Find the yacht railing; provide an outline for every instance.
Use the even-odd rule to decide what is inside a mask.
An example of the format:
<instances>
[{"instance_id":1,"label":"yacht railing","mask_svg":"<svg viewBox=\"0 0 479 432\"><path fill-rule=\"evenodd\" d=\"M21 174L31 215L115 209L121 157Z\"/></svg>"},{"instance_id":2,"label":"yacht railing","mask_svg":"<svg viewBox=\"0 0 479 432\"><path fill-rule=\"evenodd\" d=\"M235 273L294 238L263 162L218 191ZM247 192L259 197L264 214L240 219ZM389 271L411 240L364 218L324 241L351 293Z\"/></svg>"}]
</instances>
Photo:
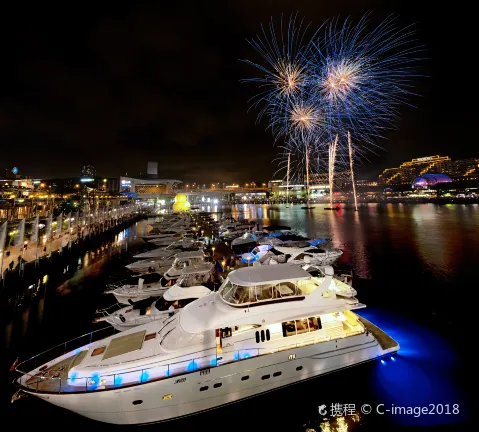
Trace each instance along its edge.
<instances>
[{"instance_id":1,"label":"yacht railing","mask_svg":"<svg viewBox=\"0 0 479 432\"><path fill-rule=\"evenodd\" d=\"M155 364L144 368L113 374L102 374L96 373L86 377L78 377L73 374L65 378L60 375L46 376L41 372L24 372L20 369L26 369L25 364L35 359L35 357L23 362L17 366L16 371L24 375L17 380L17 385L28 391L43 393L83 393L93 391L117 389L160 380L175 376L183 375L198 371L205 371L217 366L246 359L260 355L260 348L246 349L224 353L221 358L214 354L198 357L193 357L186 360L162 365ZM39 355L40 356L52 350L50 350ZM59 364L57 356L55 360ZM78 349L78 354L82 351Z\"/></svg>"},{"instance_id":2,"label":"yacht railing","mask_svg":"<svg viewBox=\"0 0 479 432\"><path fill-rule=\"evenodd\" d=\"M78 377L73 374L66 377L61 376L61 371L54 370L54 366L64 360L71 359L71 365L75 357L87 344L81 345L81 341L95 339L93 335L98 335L105 330L112 332L111 328L106 328L81 336L44 352L17 365L16 371L24 375L15 382L22 388L28 391L43 393L83 393L93 391L108 390L133 386L200 371L206 374L212 368L262 355L275 353L322 342L329 342L346 336L334 333L327 336L315 337L303 341L274 348L259 348L245 349L227 352L223 352L221 356L217 356L216 351L212 354L195 357L199 352L190 354L190 358L182 361L166 364L153 363L143 368L112 374L103 374L95 373L87 377ZM74 352L66 350L72 342L80 343L80 347ZM350 332L347 337L364 333L364 327L361 323L362 330ZM39 370L35 369L43 362L47 362ZM63 355L58 355L57 349L63 349ZM49 354L50 362L42 357ZM49 368L52 368L53 375L49 375ZM53 355L55 360L51 361Z\"/></svg>"},{"instance_id":3,"label":"yacht railing","mask_svg":"<svg viewBox=\"0 0 479 432\"><path fill-rule=\"evenodd\" d=\"M19 363L15 369L19 373L27 375L30 371L34 370L39 366L47 364L52 361L57 359L62 356L75 350L81 351L81 348L99 340L101 340L120 332L113 327L109 326L85 334L78 337L62 343L58 345Z\"/></svg>"}]
</instances>

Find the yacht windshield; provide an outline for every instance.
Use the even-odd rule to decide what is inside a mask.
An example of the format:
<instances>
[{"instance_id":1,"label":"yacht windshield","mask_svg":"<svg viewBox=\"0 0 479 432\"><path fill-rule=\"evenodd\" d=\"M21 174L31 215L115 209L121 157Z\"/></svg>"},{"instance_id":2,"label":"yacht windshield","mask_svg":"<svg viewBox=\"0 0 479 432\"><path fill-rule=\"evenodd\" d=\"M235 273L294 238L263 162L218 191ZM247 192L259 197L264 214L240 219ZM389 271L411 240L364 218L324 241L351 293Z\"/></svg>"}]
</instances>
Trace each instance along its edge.
<instances>
[{"instance_id":1,"label":"yacht windshield","mask_svg":"<svg viewBox=\"0 0 479 432\"><path fill-rule=\"evenodd\" d=\"M276 300L287 299L288 297L301 296L309 294L316 289L318 285L312 280L290 281L286 281L278 283L269 283L253 286L242 286L231 283L228 279L221 292L221 296L225 302L236 305L272 300Z\"/></svg>"}]
</instances>

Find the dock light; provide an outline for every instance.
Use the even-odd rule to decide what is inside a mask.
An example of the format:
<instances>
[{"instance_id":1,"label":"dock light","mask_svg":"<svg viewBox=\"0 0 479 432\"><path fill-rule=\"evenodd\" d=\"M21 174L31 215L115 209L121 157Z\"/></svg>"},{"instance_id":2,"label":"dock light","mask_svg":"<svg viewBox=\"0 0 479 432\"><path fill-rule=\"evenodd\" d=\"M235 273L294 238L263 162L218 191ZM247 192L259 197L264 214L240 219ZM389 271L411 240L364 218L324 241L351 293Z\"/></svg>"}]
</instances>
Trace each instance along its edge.
<instances>
[{"instance_id":1,"label":"dock light","mask_svg":"<svg viewBox=\"0 0 479 432\"><path fill-rule=\"evenodd\" d=\"M381 363L384 365L387 363L382 359L381 358Z\"/></svg>"},{"instance_id":2,"label":"dock light","mask_svg":"<svg viewBox=\"0 0 479 432\"><path fill-rule=\"evenodd\" d=\"M391 356L390 359L395 362L396 361L395 357Z\"/></svg>"}]
</instances>

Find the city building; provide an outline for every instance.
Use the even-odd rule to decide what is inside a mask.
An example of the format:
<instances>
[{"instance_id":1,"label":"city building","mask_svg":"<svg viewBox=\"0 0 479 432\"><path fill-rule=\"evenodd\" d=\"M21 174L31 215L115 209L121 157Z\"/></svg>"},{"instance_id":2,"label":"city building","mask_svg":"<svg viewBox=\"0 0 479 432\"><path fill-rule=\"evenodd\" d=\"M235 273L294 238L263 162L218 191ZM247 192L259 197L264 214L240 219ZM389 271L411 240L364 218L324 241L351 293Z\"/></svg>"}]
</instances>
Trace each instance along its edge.
<instances>
[{"instance_id":1,"label":"city building","mask_svg":"<svg viewBox=\"0 0 479 432\"><path fill-rule=\"evenodd\" d=\"M160 179L158 175L158 164L155 162L148 162L147 169L147 178L125 177L120 177L119 185L121 194L137 199L157 200L162 196L175 194L174 188L183 182L176 179Z\"/></svg>"},{"instance_id":2,"label":"city building","mask_svg":"<svg viewBox=\"0 0 479 432\"><path fill-rule=\"evenodd\" d=\"M417 158L407 162L402 163L399 167L386 169L379 175L378 184L385 185L412 185L417 178L425 174L444 174L450 177L453 181L474 180L479 180L479 158L473 158L454 161L448 156L442 156L437 155L433 156Z\"/></svg>"},{"instance_id":3,"label":"city building","mask_svg":"<svg viewBox=\"0 0 479 432\"><path fill-rule=\"evenodd\" d=\"M452 179L448 176L444 174L424 174L414 180L413 185L414 188L429 188L438 184L443 183L451 183Z\"/></svg>"}]
</instances>

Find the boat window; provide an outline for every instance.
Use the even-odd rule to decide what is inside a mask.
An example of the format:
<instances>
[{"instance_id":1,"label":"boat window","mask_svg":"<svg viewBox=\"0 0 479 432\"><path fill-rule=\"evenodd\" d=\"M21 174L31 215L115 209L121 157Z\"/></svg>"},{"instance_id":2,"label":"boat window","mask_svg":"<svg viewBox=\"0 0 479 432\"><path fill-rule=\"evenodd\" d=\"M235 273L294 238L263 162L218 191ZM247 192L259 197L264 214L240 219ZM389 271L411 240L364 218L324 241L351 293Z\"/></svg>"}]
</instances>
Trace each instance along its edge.
<instances>
[{"instance_id":1,"label":"boat window","mask_svg":"<svg viewBox=\"0 0 479 432\"><path fill-rule=\"evenodd\" d=\"M184 299L178 300L178 307L181 308L185 307L187 305L192 302L196 300L196 298L191 298L187 299Z\"/></svg>"},{"instance_id":2,"label":"boat window","mask_svg":"<svg viewBox=\"0 0 479 432\"><path fill-rule=\"evenodd\" d=\"M248 287L239 286L232 283L230 288L227 284L223 291L223 296L222 296L224 300L230 303L237 304L245 303L249 302L249 291Z\"/></svg>"},{"instance_id":3,"label":"boat window","mask_svg":"<svg viewBox=\"0 0 479 432\"><path fill-rule=\"evenodd\" d=\"M96 356L101 354L105 352L106 346L101 346L103 347L99 347L95 349L94 349L91 355L92 356Z\"/></svg>"},{"instance_id":4,"label":"boat window","mask_svg":"<svg viewBox=\"0 0 479 432\"><path fill-rule=\"evenodd\" d=\"M256 286L255 289L255 294L256 298L258 301L267 300L271 300L273 297L273 289L272 285L266 284L268 285L264 285Z\"/></svg>"},{"instance_id":5,"label":"boat window","mask_svg":"<svg viewBox=\"0 0 479 432\"><path fill-rule=\"evenodd\" d=\"M257 331L256 330L255 335L256 343L259 343L260 341L259 332Z\"/></svg>"},{"instance_id":6,"label":"boat window","mask_svg":"<svg viewBox=\"0 0 479 432\"><path fill-rule=\"evenodd\" d=\"M249 379L249 376L244 376L240 379L243 381L245 381Z\"/></svg>"},{"instance_id":7,"label":"boat window","mask_svg":"<svg viewBox=\"0 0 479 432\"><path fill-rule=\"evenodd\" d=\"M222 332L221 335L222 338L227 338L232 336L232 332L230 327L225 327L227 328L222 328L221 331Z\"/></svg>"},{"instance_id":8,"label":"boat window","mask_svg":"<svg viewBox=\"0 0 479 432\"><path fill-rule=\"evenodd\" d=\"M302 319L300 320L296 320L296 322L297 334L301 334L304 333L309 332L308 321L308 319Z\"/></svg>"},{"instance_id":9,"label":"boat window","mask_svg":"<svg viewBox=\"0 0 479 432\"><path fill-rule=\"evenodd\" d=\"M296 295L297 291L297 286L292 282L283 282L275 286L275 297L278 298L292 296Z\"/></svg>"},{"instance_id":10,"label":"boat window","mask_svg":"<svg viewBox=\"0 0 479 432\"><path fill-rule=\"evenodd\" d=\"M242 324L244 325L235 326L234 329L235 332L243 332L251 330L255 328L260 327L260 325L256 324Z\"/></svg>"},{"instance_id":11,"label":"boat window","mask_svg":"<svg viewBox=\"0 0 479 432\"><path fill-rule=\"evenodd\" d=\"M293 259L298 260L304 260L305 255L306 256L310 256L311 255L304 253L302 253L298 255Z\"/></svg>"},{"instance_id":12,"label":"boat window","mask_svg":"<svg viewBox=\"0 0 479 432\"><path fill-rule=\"evenodd\" d=\"M313 331L321 329L321 321L319 317L310 317L309 319L308 317L310 331Z\"/></svg>"},{"instance_id":13,"label":"boat window","mask_svg":"<svg viewBox=\"0 0 479 432\"><path fill-rule=\"evenodd\" d=\"M266 329L266 340L268 340L269 342L270 338L270 330L268 329Z\"/></svg>"},{"instance_id":14,"label":"boat window","mask_svg":"<svg viewBox=\"0 0 479 432\"><path fill-rule=\"evenodd\" d=\"M295 321L289 321L283 323L283 336L289 336L296 335L296 330Z\"/></svg>"},{"instance_id":15,"label":"boat window","mask_svg":"<svg viewBox=\"0 0 479 432\"><path fill-rule=\"evenodd\" d=\"M261 330L261 341L264 342L265 340L265 334L264 330Z\"/></svg>"}]
</instances>

